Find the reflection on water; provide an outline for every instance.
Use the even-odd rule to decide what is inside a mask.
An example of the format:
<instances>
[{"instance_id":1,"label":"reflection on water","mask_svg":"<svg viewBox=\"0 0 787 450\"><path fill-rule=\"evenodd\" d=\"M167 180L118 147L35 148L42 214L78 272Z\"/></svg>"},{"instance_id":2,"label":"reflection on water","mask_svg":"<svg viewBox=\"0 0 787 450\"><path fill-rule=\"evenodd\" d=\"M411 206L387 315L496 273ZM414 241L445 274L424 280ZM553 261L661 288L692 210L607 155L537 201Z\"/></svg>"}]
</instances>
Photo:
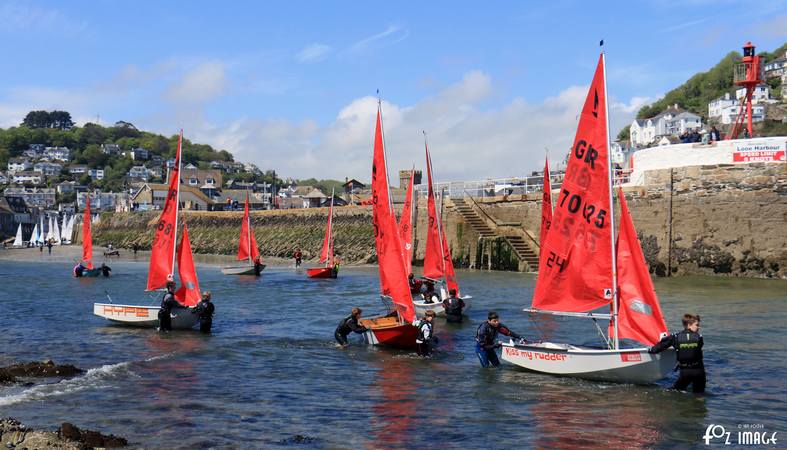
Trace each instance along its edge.
<instances>
[{"instance_id":1,"label":"reflection on water","mask_svg":"<svg viewBox=\"0 0 787 450\"><path fill-rule=\"evenodd\" d=\"M153 330L120 328L92 315L92 302L106 300L106 289L115 302L153 304L159 300L144 293L147 261L114 263L112 279L72 279L67 263L0 263L0 273L12 280L0 293L0 306L6 311L0 341L2 363L49 358L93 370L76 380L41 380L36 387L0 386L0 416L12 415L32 425L53 428L63 421L128 437L134 447L194 448L199 447L276 447L298 435L309 437L312 448L653 448L701 446L701 436L709 422L734 428L738 423L761 423L769 430L787 432L786 386L779 374L785 370L787 339L784 282L698 278L657 280L656 287L670 329L678 328L681 314L690 311L702 314L709 395L702 397L667 390L676 374L654 386L644 387L597 383L533 374L505 365L497 369L481 369L474 353L474 333L490 309L498 310L505 324L526 337L599 344L593 323L569 318L539 317L538 327L520 310L528 304L533 288L532 275L459 271L463 291L475 297L469 319L458 325L435 322L440 344L435 357L424 360L405 353L366 348L354 334L347 350L333 347L333 329L354 305L371 315L381 309L376 268L343 268L340 279L319 283L288 267L267 267L261 278L223 276L217 266L198 266L201 288L212 291L217 310L213 335L177 331L163 336Z\"/></svg>"}]
</instances>

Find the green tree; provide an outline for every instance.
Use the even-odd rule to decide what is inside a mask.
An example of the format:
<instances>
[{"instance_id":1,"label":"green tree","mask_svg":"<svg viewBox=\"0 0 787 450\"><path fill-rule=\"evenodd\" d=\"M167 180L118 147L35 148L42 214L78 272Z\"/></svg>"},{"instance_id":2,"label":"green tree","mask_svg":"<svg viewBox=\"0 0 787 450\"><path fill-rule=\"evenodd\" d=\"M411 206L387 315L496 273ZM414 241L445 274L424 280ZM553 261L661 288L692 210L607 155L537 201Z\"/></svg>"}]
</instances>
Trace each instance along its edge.
<instances>
[{"instance_id":1,"label":"green tree","mask_svg":"<svg viewBox=\"0 0 787 450\"><path fill-rule=\"evenodd\" d=\"M627 125L618 133L617 138L618 141L627 140L631 139L630 138L630 129L631 125Z\"/></svg>"}]
</instances>

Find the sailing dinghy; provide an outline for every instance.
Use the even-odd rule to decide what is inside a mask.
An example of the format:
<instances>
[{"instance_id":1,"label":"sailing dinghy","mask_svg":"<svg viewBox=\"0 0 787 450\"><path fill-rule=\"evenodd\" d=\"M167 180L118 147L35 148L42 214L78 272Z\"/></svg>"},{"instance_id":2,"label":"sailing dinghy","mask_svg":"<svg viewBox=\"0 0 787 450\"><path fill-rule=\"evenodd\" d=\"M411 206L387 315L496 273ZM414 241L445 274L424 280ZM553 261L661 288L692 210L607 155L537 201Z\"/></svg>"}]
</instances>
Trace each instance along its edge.
<instances>
[{"instance_id":1,"label":"sailing dinghy","mask_svg":"<svg viewBox=\"0 0 787 450\"><path fill-rule=\"evenodd\" d=\"M438 293L441 301L448 299L450 289L455 289L459 297L461 295L456 276L450 251L447 241L441 215L437 211L432 173L432 165L427 143L425 142L428 187L427 202L428 217L427 230L427 238L423 273L423 277L432 282L438 281L439 285ZM445 310L440 303L429 303L420 297L413 301L417 315L423 316L427 310L431 309L439 316L445 316ZM471 303L472 296L461 297L465 304L465 311L469 310Z\"/></svg>"},{"instance_id":2,"label":"sailing dinghy","mask_svg":"<svg viewBox=\"0 0 787 450\"><path fill-rule=\"evenodd\" d=\"M11 246L15 248L19 248L23 247L22 228L22 227L21 223L20 223L14 240Z\"/></svg>"},{"instance_id":3,"label":"sailing dinghy","mask_svg":"<svg viewBox=\"0 0 787 450\"><path fill-rule=\"evenodd\" d=\"M177 258L181 287L176 291L175 298L183 307L172 309L172 329L192 329L198 321L198 317L190 308L196 306L200 299L200 291L187 229L184 224L183 236L176 250L178 223L180 172L181 166L181 154L183 134L181 130L178 142L175 164L170 175L169 187L164 208L155 226L155 234L151 249L151 253L146 290L152 291L164 288L167 282L174 279L174 267ZM119 325L153 328L158 327L158 318L159 306L152 306L106 303L94 303L93 313Z\"/></svg>"},{"instance_id":4,"label":"sailing dinghy","mask_svg":"<svg viewBox=\"0 0 787 450\"><path fill-rule=\"evenodd\" d=\"M86 204L82 232L82 259L80 263L85 269L82 272L82 277L99 277L102 273L102 269L94 267L93 262L92 226L91 224L90 205L90 198L88 194L86 197ZM75 267L75 276L77 276L76 269Z\"/></svg>"},{"instance_id":5,"label":"sailing dinghy","mask_svg":"<svg viewBox=\"0 0 787 450\"><path fill-rule=\"evenodd\" d=\"M402 244L391 202L382 132L381 106L379 100L374 142L374 150L372 174L373 221L375 233L375 245L378 263L381 297L389 310L388 314L360 320L361 324L368 329L363 335L366 342L371 345L380 345L403 349L415 349L418 330L412 323L416 317L405 269Z\"/></svg>"},{"instance_id":6,"label":"sailing dinghy","mask_svg":"<svg viewBox=\"0 0 787 450\"><path fill-rule=\"evenodd\" d=\"M331 202L330 207L328 221L319 263L325 263L324 267L306 269L308 278L336 279L338 275L338 271L334 263L334 245L332 231L332 223L334 200L334 191L332 190Z\"/></svg>"},{"instance_id":7,"label":"sailing dinghy","mask_svg":"<svg viewBox=\"0 0 787 450\"><path fill-rule=\"evenodd\" d=\"M602 53L583 108L565 177L554 212L552 224L540 251L539 272L531 308L525 310L531 313L609 320L609 338L604 337L606 348L595 348L556 342L518 343L503 343L502 359L534 372L604 381L640 384L647 384L663 378L674 369L676 360L675 351L649 355L647 347L621 348L619 339L624 338L650 345L657 343L667 330L622 191L619 196L621 204L621 232L616 246L612 245L615 240L612 182L609 157L608 113L604 57ZM605 306L611 309L609 315L591 312Z\"/></svg>"},{"instance_id":8,"label":"sailing dinghy","mask_svg":"<svg viewBox=\"0 0 787 450\"><path fill-rule=\"evenodd\" d=\"M254 275L259 276L261 272L266 266L262 264L259 251L254 232L251 225L249 209L249 195L247 191L245 203L243 220L240 234L237 258L238 261L246 261L246 264L235 266L223 267L221 270L224 275Z\"/></svg>"}]
</instances>

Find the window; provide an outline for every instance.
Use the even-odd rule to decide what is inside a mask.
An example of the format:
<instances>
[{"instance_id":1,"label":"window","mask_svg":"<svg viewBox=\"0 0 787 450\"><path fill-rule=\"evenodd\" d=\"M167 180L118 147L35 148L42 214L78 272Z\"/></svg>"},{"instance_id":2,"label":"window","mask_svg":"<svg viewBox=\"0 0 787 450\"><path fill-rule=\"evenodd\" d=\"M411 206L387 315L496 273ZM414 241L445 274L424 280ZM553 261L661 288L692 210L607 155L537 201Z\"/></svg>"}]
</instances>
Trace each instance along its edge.
<instances>
[{"instance_id":1,"label":"window","mask_svg":"<svg viewBox=\"0 0 787 450\"><path fill-rule=\"evenodd\" d=\"M189 185L198 185L198 179L194 177L191 177L189 180Z\"/></svg>"},{"instance_id":2,"label":"window","mask_svg":"<svg viewBox=\"0 0 787 450\"><path fill-rule=\"evenodd\" d=\"M214 180L213 178L206 178L205 183L209 185L213 185L215 181Z\"/></svg>"}]
</instances>

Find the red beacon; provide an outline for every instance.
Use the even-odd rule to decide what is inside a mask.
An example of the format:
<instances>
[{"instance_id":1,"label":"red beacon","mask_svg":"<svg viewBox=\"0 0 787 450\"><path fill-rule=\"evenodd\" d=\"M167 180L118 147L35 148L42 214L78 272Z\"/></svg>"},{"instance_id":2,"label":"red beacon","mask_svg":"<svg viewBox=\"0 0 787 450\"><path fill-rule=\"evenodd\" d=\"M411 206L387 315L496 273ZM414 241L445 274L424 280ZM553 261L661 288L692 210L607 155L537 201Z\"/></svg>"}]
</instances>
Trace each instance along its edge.
<instances>
[{"instance_id":1,"label":"red beacon","mask_svg":"<svg viewBox=\"0 0 787 450\"><path fill-rule=\"evenodd\" d=\"M738 86L742 86L746 88L746 92L745 96L740 103L740 107L731 131L726 139L737 139L738 134L742 131L745 119L747 123L748 136L753 136L752 121L752 96L757 86L763 83L762 72L761 57L755 55L755 47L751 42L747 42L743 48L743 56L742 61L734 66L734 84Z\"/></svg>"}]
</instances>

